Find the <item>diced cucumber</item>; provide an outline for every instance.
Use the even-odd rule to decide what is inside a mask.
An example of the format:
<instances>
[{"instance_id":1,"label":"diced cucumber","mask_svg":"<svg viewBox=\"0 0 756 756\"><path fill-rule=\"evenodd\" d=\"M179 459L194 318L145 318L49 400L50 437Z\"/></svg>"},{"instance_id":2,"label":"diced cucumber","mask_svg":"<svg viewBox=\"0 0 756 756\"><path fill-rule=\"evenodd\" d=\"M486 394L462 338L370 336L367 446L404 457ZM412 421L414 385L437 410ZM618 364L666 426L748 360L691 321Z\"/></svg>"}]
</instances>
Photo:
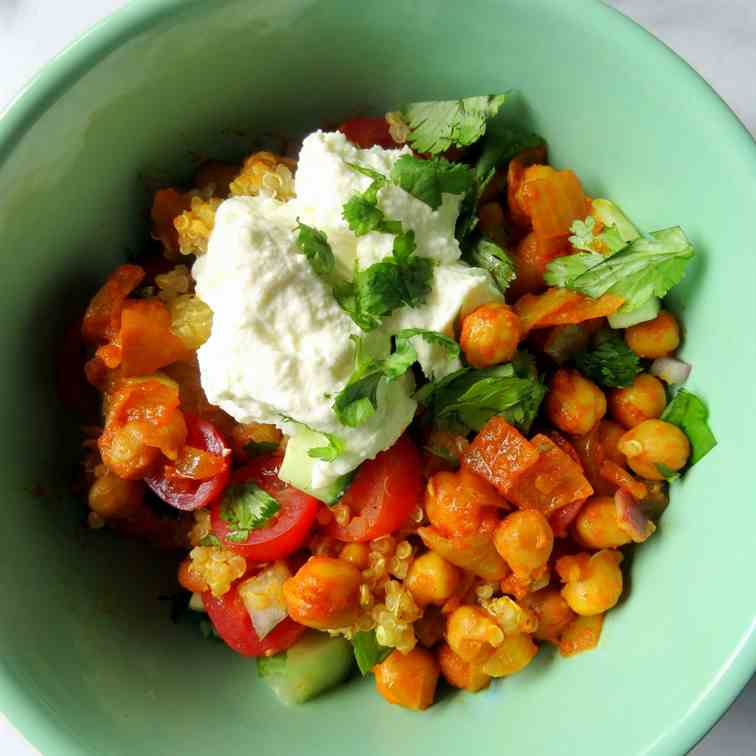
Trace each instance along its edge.
<instances>
[{"instance_id":1,"label":"diced cucumber","mask_svg":"<svg viewBox=\"0 0 756 756\"><path fill-rule=\"evenodd\" d=\"M594 199L592 202L593 214L608 227L615 227L624 242L628 243L638 238L640 234L638 230L617 205L610 201L605 199Z\"/></svg>"},{"instance_id":2,"label":"diced cucumber","mask_svg":"<svg viewBox=\"0 0 756 756\"><path fill-rule=\"evenodd\" d=\"M338 684L348 677L354 665L353 647L344 637L332 637L327 634L309 630L288 650L271 657L258 657L257 662L258 676L267 683L282 702L288 705L304 703Z\"/></svg>"},{"instance_id":3,"label":"diced cucumber","mask_svg":"<svg viewBox=\"0 0 756 756\"><path fill-rule=\"evenodd\" d=\"M333 504L340 498L351 479L351 475L341 476L326 486L314 489L311 484L313 464L318 461L307 454L309 450L316 447L323 446L323 435L303 426L297 426L297 432L288 441L283 461L278 474L279 478L299 489L328 504Z\"/></svg>"},{"instance_id":4,"label":"diced cucumber","mask_svg":"<svg viewBox=\"0 0 756 756\"><path fill-rule=\"evenodd\" d=\"M655 319L661 310L661 302L657 297L652 297L643 304L629 311L625 312L623 307L616 312L608 317L608 322L611 328L618 329L627 328L640 323Z\"/></svg>"}]
</instances>

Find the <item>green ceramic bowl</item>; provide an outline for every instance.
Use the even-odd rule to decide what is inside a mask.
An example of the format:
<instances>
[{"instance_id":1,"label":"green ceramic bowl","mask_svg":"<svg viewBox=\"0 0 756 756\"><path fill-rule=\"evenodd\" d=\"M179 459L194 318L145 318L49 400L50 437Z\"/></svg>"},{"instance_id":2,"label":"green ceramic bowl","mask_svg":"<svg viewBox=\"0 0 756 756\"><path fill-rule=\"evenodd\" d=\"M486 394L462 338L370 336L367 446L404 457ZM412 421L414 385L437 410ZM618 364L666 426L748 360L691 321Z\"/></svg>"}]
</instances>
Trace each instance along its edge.
<instances>
[{"instance_id":1,"label":"green ceramic bowl","mask_svg":"<svg viewBox=\"0 0 756 756\"><path fill-rule=\"evenodd\" d=\"M756 149L751 138L717 96L685 64L637 26L596 1L471 0L465 4L399 0L365 3L343 0L135 1L108 19L47 66L0 120L0 187L2 355L2 510L0 710L46 755L304 753L400 755L431 754L681 754L710 728L751 675L756 665L752 555L756 525L753 479L755 399L753 205L756 194ZM75 422L60 408L53 390L51 343L103 276L144 238L145 179L185 174L195 153L238 154L252 144L248 131L309 128L360 112L379 113L406 101L498 92L514 86L523 92L522 116L549 139L553 162L576 169L590 194L614 197L643 228L682 224L699 250L695 265L673 299L687 326L683 356L695 365L690 386L707 397L720 445L674 489L673 503L657 535L633 559L628 598L609 615L599 650L566 662L545 650L525 672L478 695L445 695L424 715L389 706L375 693L372 679L353 683L297 709L283 709L255 678L254 664L168 620L168 607L156 597L170 588L173 568L142 549L84 529L82 506L65 495L77 449Z\"/></svg>"}]
</instances>

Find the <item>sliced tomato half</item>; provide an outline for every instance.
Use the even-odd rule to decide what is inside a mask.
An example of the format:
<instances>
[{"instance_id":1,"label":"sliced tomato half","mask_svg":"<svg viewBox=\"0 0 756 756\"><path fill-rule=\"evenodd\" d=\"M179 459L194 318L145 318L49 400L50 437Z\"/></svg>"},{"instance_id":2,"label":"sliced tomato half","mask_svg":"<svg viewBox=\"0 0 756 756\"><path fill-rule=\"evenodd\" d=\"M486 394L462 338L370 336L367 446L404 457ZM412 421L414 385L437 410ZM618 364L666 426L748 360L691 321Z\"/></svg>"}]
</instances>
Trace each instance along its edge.
<instances>
[{"instance_id":1,"label":"sliced tomato half","mask_svg":"<svg viewBox=\"0 0 756 756\"><path fill-rule=\"evenodd\" d=\"M203 603L217 633L231 649L244 656L256 657L273 655L290 647L306 629L288 617L281 622L264 638L260 639L254 629L252 622L238 591L238 584L234 584L222 597L214 597L209 590L202 594Z\"/></svg>"},{"instance_id":2,"label":"sliced tomato half","mask_svg":"<svg viewBox=\"0 0 756 756\"><path fill-rule=\"evenodd\" d=\"M191 511L207 506L215 499L219 499L228 482L230 471L231 454L223 437L212 423L184 412L187 429L186 444L222 457L225 463L221 472L209 479L200 481L167 474L164 465L145 477L145 481L156 494L169 505L184 511Z\"/></svg>"},{"instance_id":3,"label":"sliced tomato half","mask_svg":"<svg viewBox=\"0 0 756 756\"><path fill-rule=\"evenodd\" d=\"M281 462L280 455L268 455L257 458L234 472L231 478L231 484L254 482L279 502L280 508L269 526L251 531L247 539L241 543L225 539L231 528L221 515L221 500L217 499L211 506L211 520L213 533L220 539L224 546L253 561L271 561L285 558L302 546L312 527L321 504L317 499L280 480L277 475Z\"/></svg>"},{"instance_id":4,"label":"sliced tomato half","mask_svg":"<svg viewBox=\"0 0 756 756\"><path fill-rule=\"evenodd\" d=\"M327 528L328 534L342 541L355 542L368 541L390 533L403 525L419 502L423 488L420 454L410 438L404 434L391 448L380 453L372 460L365 462L359 469L352 483L340 501L352 510L353 518L343 527L332 521Z\"/></svg>"},{"instance_id":5,"label":"sliced tomato half","mask_svg":"<svg viewBox=\"0 0 756 756\"><path fill-rule=\"evenodd\" d=\"M376 145L385 148L394 148L398 147L389 133L389 125L384 118L375 118L357 117L349 120L341 124L338 128L355 146L366 149Z\"/></svg>"}]
</instances>

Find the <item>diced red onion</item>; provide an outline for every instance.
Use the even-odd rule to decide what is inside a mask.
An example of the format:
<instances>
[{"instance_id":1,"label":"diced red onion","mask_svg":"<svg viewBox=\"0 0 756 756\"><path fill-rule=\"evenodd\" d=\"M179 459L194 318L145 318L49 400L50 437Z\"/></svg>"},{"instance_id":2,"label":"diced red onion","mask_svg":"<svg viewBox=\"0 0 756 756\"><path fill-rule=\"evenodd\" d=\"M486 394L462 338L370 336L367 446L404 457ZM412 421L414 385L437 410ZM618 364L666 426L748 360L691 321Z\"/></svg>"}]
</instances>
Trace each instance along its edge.
<instances>
[{"instance_id":1,"label":"diced red onion","mask_svg":"<svg viewBox=\"0 0 756 756\"><path fill-rule=\"evenodd\" d=\"M662 357L654 360L650 368L650 373L660 378L669 384L683 384L687 379L692 369L691 365L675 358L667 357Z\"/></svg>"},{"instance_id":2,"label":"diced red onion","mask_svg":"<svg viewBox=\"0 0 756 756\"><path fill-rule=\"evenodd\" d=\"M291 575L285 562L279 561L261 571L255 576L241 583L239 587L239 594L251 619L257 637L262 640L281 622L287 617L287 610L281 590L283 582Z\"/></svg>"},{"instance_id":3,"label":"diced red onion","mask_svg":"<svg viewBox=\"0 0 756 756\"><path fill-rule=\"evenodd\" d=\"M642 511L637 501L625 489L619 488L615 494L615 504L619 527L624 532L636 543L643 543L655 531L656 526Z\"/></svg>"}]
</instances>

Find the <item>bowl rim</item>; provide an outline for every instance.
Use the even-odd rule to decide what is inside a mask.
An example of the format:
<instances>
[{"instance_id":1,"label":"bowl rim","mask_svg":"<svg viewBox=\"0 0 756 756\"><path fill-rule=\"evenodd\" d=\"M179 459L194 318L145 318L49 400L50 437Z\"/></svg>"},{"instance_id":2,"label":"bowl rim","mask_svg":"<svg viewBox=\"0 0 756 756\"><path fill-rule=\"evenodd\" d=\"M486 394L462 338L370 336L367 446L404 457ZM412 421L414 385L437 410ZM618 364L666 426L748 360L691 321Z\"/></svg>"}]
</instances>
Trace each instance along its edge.
<instances>
[{"instance_id":1,"label":"bowl rim","mask_svg":"<svg viewBox=\"0 0 756 756\"><path fill-rule=\"evenodd\" d=\"M106 16L75 39L41 67L0 113L0 169L16 146L42 115L84 75L106 56L165 17L205 4L207 0L129 0L125 5ZM661 65L677 72L695 96L702 116L715 118L733 146L742 152L742 157L756 184L756 141L738 117L699 73L668 46L636 22L602 0L584 0L580 6L574 6L570 11L590 16L597 23L626 37ZM717 723L756 671L756 616L710 683L696 695L684 716L660 734L644 753L649 754L677 754L687 752ZM43 701L35 701L0 659L0 715L18 728L18 735L45 751L74 756L85 753L87 746L77 736L49 717Z\"/></svg>"}]
</instances>

